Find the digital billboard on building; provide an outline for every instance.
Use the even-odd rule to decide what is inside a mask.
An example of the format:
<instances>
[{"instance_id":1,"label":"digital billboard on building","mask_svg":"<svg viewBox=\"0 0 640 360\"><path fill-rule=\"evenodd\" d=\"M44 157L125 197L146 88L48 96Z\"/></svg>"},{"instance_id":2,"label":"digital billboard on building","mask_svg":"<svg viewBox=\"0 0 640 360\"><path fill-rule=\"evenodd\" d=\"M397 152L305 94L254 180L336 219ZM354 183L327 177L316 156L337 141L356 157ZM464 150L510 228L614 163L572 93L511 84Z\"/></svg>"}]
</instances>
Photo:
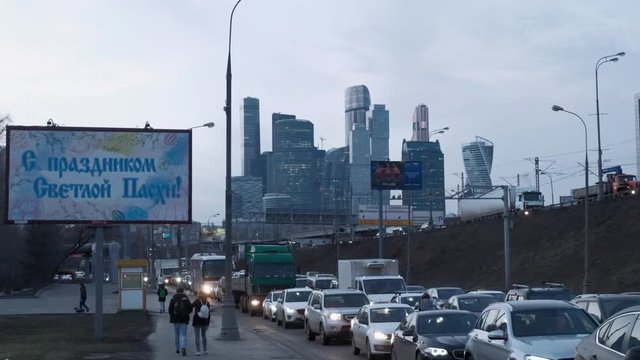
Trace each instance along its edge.
<instances>
[{"instance_id":1,"label":"digital billboard on building","mask_svg":"<svg viewBox=\"0 0 640 360\"><path fill-rule=\"evenodd\" d=\"M422 169L421 162L415 161L399 162L401 161L371 161L371 188L375 190L418 190L422 189Z\"/></svg>"},{"instance_id":2,"label":"digital billboard on building","mask_svg":"<svg viewBox=\"0 0 640 360\"><path fill-rule=\"evenodd\" d=\"M37 127L7 126L5 223L90 223L99 224L122 223L191 223L191 130L177 130L102 128Z\"/></svg>"}]
</instances>

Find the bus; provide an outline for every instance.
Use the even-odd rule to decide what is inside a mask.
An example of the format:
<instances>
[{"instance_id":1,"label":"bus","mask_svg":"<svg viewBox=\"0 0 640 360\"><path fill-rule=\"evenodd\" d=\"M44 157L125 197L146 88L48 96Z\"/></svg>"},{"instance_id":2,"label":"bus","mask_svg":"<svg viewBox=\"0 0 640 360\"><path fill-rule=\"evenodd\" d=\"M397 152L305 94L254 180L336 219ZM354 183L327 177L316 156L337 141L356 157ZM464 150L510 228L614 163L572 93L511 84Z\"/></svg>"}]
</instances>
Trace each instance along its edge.
<instances>
[{"instance_id":1,"label":"bus","mask_svg":"<svg viewBox=\"0 0 640 360\"><path fill-rule=\"evenodd\" d=\"M225 269L225 256L212 253L196 253L191 257L190 264L191 264L192 282L191 288L196 292L202 290L209 296L214 297L214 290L218 287L220 279L224 275Z\"/></svg>"}]
</instances>

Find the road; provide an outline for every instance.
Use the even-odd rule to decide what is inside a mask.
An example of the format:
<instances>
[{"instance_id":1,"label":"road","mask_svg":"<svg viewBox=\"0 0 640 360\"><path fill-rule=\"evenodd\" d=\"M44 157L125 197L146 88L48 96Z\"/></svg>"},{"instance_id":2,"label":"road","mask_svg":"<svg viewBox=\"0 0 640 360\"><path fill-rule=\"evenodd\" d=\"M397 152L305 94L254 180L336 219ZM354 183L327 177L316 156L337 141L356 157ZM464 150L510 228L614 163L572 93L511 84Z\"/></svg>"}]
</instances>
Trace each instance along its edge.
<instances>
[{"instance_id":1,"label":"road","mask_svg":"<svg viewBox=\"0 0 640 360\"><path fill-rule=\"evenodd\" d=\"M283 348L283 359L327 360L364 359L363 355L357 356L352 355L351 350L350 342L342 342L332 341L330 345L326 346L321 345L318 339L313 342L307 340L303 327L296 328L284 329L280 326L276 326L276 323L263 319L259 316L255 317L250 316L237 311L238 326L247 329L252 329L255 333L267 338L275 344Z\"/></svg>"}]
</instances>

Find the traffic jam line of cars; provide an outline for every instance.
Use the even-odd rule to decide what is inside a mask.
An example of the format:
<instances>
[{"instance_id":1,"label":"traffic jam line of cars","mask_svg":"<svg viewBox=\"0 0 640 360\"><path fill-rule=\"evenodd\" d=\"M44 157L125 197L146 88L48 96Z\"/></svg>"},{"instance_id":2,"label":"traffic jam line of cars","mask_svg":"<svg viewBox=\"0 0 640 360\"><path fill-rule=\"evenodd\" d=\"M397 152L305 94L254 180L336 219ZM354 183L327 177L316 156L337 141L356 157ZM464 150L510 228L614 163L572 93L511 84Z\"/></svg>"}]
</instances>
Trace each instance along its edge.
<instances>
[{"instance_id":1,"label":"traffic jam line of cars","mask_svg":"<svg viewBox=\"0 0 640 360\"><path fill-rule=\"evenodd\" d=\"M374 302L362 291L354 289L337 289L330 274L323 274L329 281L315 282L308 277L294 288L269 292L262 304L262 315L286 329L294 326L303 327L308 341L319 340L322 345L329 345L333 341L350 342L353 355L364 354L368 359L386 357L396 360L412 359L517 360L585 360L612 359L640 360L640 293L574 295L571 291L560 284L547 283L541 286L516 285L506 294L500 291L482 290L466 292L459 288L448 287L426 289L407 285L407 291L398 293L388 302ZM426 300L433 310L421 310Z\"/></svg>"}]
</instances>

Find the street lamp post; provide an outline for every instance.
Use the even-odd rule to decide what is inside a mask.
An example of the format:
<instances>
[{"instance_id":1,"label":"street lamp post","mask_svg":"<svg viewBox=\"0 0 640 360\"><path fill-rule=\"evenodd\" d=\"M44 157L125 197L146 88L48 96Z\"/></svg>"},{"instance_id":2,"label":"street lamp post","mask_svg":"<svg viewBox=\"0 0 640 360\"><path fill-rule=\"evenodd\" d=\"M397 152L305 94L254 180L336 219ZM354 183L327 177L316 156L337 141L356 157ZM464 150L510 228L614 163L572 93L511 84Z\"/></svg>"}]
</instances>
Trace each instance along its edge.
<instances>
[{"instance_id":1,"label":"street lamp post","mask_svg":"<svg viewBox=\"0 0 640 360\"><path fill-rule=\"evenodd\" d=\"M589 174L588 163L588 145L587 128L585 122L580 116L557 105L552 105L552 111L562 111L573 115L580 119L584 127L585 141L585 174L584 205L584 263L583 293L589 293L591 284L590 271L590 248L589 231L588 194L588 178Z\"/></svg>"},{"instance_id":2,"label":"street lamp post","mask_svg":"<svg viewBox=\"0 0 640 360\"><path fill-rule=\"evenodd\" d=\"M234 6L230 15L228 47L228 56L226 76L226 100L224 110L226 114L226 150L225 219L225 282L224 295L222 307L222 314L220 337L223 340L239 340L239 333L235 311L235 305L232 293L231 279L232 277L232 247L233 243L232 222L232 200L231 177L231 137L232 133L231 112L232 101L231 82L232 77L231 68L231 41L233 14L236 8L242 0L238 0Z\"/></svg>"},{"instance_id":3,"label":"street lamp post","mask_svg":"<svg viewBox=\"0 0 640 360\"><path fill-rule=\"evenodd\" d=\"M599 95L598 82L598 70L600 66L608 62L617 62L619 58L625 55L625 52L618 52L620 53L605 56L601 58L596 62L595 71L596 110L597 126L598 155L598 189L597 198L599 202L602 198L603 194L602 182L603 178L602 167L602 150L601 146L600 125Z\"/></svg>"},{"instance_id":4,"label":"street lamp post","mask_svg":"<svg viewBox=\"0 0 640 360\"><path fill-rule=\"evenodd\" d=\"M549 176L551 189L552 202L551 205L553 206L555 201L554 200L554 195L553 180L552 176L550 173L543 171L539 173L545 175Z\"/></svg>"},{"instance_id":5,"label":"street lamp post","mask_svg":"<svg viewBox=\"0 0 640 360\"><path fill-rule=\"evenodd\" d=\"M213 122L209 122L198 126L190 127L189 130L205 127L209 128L213 128L215 125L215 123Z\"/></svg>"},{"instance_id":6,"label":"street lamp post","mask_svg":"<svg viewBox=\"0 0 640 360\"><path fill-rule=\"evenodd\" d=\"M451 128L447 127L443 127L445 128L436 129L432 131L429 132L428 137L428 141L430 141L431 136L438 134L442 134L449 130Z\"/></svg>"}]
</instances>

